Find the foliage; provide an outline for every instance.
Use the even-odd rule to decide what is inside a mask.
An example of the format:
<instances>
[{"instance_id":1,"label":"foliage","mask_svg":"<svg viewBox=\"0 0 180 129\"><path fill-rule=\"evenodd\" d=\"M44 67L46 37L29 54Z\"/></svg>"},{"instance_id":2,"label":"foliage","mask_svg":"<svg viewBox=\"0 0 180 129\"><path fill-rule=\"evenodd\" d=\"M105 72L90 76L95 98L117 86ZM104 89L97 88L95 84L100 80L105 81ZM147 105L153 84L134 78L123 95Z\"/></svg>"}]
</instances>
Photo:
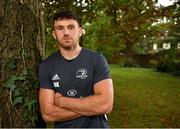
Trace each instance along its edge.
<instances>
[{"instance_id":1,"label":"foliage","mask_svg":"<svg viewBox=\"0 0 180 129\"><path fill-rule=\"evenodd\" d=\"M83 38L84 46L86 47L102 53L106 56L109 61L111 60L113 52L113 48L112 44L113 40L111 39L115 39L113 35L113 32L111 28L110 21L109 17L103 12L97 12L97 17L96 22L91 23L87 23L84 28L85 28L85 34Z\"/></svg>"},{"instance_id":2,"label":"foliage","mask_svg":"<svg viewBox=\"0 0 180 129\"><path fill-rule=\"evenodd\" d=\"M48 55L57 49L57 46L51 35L51 30L52 18L55 12L59 10L66 9L72 9L76 11L80 17L82 23L85 30L85 34L82 40L81 45L88 48L98 51L104 54L108 60L109 63L119 63L122 53L126 59L125 64L133 66L137 66L133 58L137 54L147 54L152 48L152 44L156 42L159 46L164 42L168 41L175 45L179 40L179 0L174 5L166 7L160 6L156 6L156 1L136 0L104 0L106 1L99 0L93 1L95 0L70 0L68 1L64 0L60 1L56 0L43 0L44 6L44 12L46 27L46 55ZM166 23L164 19L167 19Z\"/></svg>"},{"instance_id":3,"label":"foliage","mask_svg":"<svg viewBox=\"0 0 180 129\"><path fill-rule=\"evenodd\" d=\"M12 109L10 110L18 110L20 115L15 117L22 119L27 128L28 127L34 126L37 121L37 115L35 115L37 112L38 107L37 98L37 91L39 83L38 81L33 79L31 70L29 69L30 70L25 70L21 73L13 75L4 83L3 82L3 87L7 89L10 95L10 101L12 105ZM7 68L13 70L15 66L14 61L7 63Z\"/></svg>"},{"instance_id":4,"label":"foliage","mask_svg":"<svg viewBox=\"0 0 180 129\"><path fill-rule=\"evenodd\" d=\"M178 72L180 72L180 50L176 49L170 49L172 50L168 50L160 52L161 58L161 60L157 67L157 70L161 72L175 72L176 75L176 72L179 76Z\"/></svg>"},{"instance_id":5,"label":"foliage","mask_svg":"<svg viewBox=\"0 0 180 129\"><path fill-rule=\"evenodd\" d=\"M123 66L126 67L139 67L139 64L132 58L129 57L127 58L126 59Z\"/></svg>"},{"instance_id":6,"label":"foliage","mask_svg":"<svg viewBox=\"0 0 180 129\"><path fill-rule=\"evenodd\" d=\"M112 20L112 25L114 25L114 29L115 33L120 33L121 37L122 40L126 47L125 53L127 56L131 56L136 52L133 50L133 46L138 43L140 43L145 39L146 41L150 33L152 37L153 33L154 33L151 26L152 24L156 19L156 15L154 12L158 11L155 8L155 3L151 1L146 1L140 0L142 1L138 1L128 0L130 1L112 2L112 4L113 6L107 10L109 16L113 17L114 20ZM114 10L113 12L111 11Z\"/></svg>"},{"instance_id":7,"label":"foliage","mask_svg":"<svg viewBox=\"0 0 180 129\"><path fill-rule=\"evenodd\" d=\"M9 119L11 119L10 123L11 124L6 126L10 127L17 127L21 126L26 127L35 127L37 123L38 119L38 117L37 113L39 112L38 109L39 109L38 106L37 97L39 81L38 82L34 74L35 68L31 68L33 67L30 65L25 67L22 71L18 71L18 65L20 64L16 58L15 57L10 59L9 60L4 67L6 71L10 71L15 74L10 74L10 75L4 83L2 83L2 86L3 90L5 93L6 95L8 92L8 95L4 101L6 101L6 113L10 114L9 115ZM24 59L28 58L30 57L26 57ZM18 121L18 123L15 122ZM20 119L20 123L19 121Z\"/></svg>"},{"instance_id":8,"label":"foliage","mask_svg":"<svg viewBox=\"0 0 180 129\"><path fill-rule=\"evenodd\" d=\"M177 48L177 44L179 43L180 39L179 35L180 33L179 31L180 27L180 18L179 20L180 11L179 7L180 1L177 1L177 3L173 5L163 8L162 7L162 12L166 12L164 13L164 17L162 17L162 19L165 18L167 19L167 22L162 24L159 24L157 27L159 31L158 37L156 39L156 43L160 45L161 45L164 43L171 43L171 49L169 50L160 51L158 54L161 58L162 59L158 61L157 70L163 72L172 72L178 75L179 75L180 67L180 60L179 55L180 57L179 51Z\"/></svg>"}]
</instances>

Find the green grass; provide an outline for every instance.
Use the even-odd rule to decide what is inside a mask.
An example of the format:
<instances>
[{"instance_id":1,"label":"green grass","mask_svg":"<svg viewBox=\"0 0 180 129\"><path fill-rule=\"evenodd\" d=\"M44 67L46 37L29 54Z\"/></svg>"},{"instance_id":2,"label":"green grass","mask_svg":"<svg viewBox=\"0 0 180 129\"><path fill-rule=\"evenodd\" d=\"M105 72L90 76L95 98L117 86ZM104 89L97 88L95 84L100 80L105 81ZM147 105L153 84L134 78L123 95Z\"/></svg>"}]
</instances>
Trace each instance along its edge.
<instances>
[{"instance_id":1,"label":"green grass","mask_svg":"<svg viewBox=\"0 0 180 129\"><path fill-rule=\"evenodd\" d=\"M120 67L116 65L110 65L110 70L114 85L115 96L114 107L112 112L108 115L109 121L111 128L132 128L130 127L137 128L163 128L180 127L180 77L176 77L165 73L158 73L151 69L135 68L126 68Z\"/></svg>"}]
</instances>

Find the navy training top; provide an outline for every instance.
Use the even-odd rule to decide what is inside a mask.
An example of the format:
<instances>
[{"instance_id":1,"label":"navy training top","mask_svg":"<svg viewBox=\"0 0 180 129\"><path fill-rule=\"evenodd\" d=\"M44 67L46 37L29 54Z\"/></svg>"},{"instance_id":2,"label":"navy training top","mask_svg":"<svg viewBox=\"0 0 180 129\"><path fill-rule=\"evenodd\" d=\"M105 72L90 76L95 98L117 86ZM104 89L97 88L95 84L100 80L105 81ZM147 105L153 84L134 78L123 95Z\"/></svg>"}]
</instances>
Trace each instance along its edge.
<instances>
[{"instance_id":1,"label":"navy training top","mask_svg":"<svg viewBox=\"0 0 180 129\"><path fill-rule=\"evenodd\" d=\"M92 95L93 93L93 88L94 84L102 80L110 78L108 64L104 56L103 55L84 48L82 48L82 49L78 56L75 58L71 60L67 60L61 55L59 51L55 52L45 60L39 65L38 76L38 77L40 81L40 88L52 89L53 90L62 94L63 96L70 97L78 98ZM55 122L55 127L60 128L109 128L108 123L105 115L98 115L94 116L84 116L71 120L60 122Z\"/></svg>"}]
</instances>

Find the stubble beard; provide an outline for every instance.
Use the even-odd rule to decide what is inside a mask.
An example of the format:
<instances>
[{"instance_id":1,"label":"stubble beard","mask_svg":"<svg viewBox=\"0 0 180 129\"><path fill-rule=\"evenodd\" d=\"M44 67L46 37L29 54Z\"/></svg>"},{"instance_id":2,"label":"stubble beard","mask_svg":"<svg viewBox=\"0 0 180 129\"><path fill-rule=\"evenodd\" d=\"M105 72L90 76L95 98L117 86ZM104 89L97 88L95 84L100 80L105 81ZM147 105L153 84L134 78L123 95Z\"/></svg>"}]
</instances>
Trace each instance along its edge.
<instances>
[{"instance_id":1,"label":"stubble beard","mask_svg":"<svg viewBox=\"0 0 180 129\"><path fill-rule=\"evenodd\" d=\"M66 45L60 44L60 48L61 48L67 51L71 51L75 49L76 49L77 45L78 47L78 42L74 43L71 44L73 45Z\"/></svg>"}]
</instances>

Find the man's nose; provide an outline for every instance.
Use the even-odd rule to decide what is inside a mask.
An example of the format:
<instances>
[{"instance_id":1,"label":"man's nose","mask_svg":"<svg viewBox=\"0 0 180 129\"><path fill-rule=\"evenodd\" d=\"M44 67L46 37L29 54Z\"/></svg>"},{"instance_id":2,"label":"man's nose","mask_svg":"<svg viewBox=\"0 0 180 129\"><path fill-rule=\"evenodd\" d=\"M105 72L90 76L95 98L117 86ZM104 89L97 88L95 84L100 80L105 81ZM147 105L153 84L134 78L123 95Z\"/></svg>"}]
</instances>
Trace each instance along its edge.
<instances>
[{"instance_id":1,"label":"man's nose","mask_svg":"<svg viewBox=\"0 0 180 129\"><path fill-rule=\"evenodd\" d=\"M69 35L69 31L66 27L64 30L64 36L68 36Z\"/></svg>"},{"instance_id":2,"label":"man's nose","mask_svg":"<svg viewBox=\"0 0 180 129\"><path fill-rule=\"evenodd\" d=\"M64 32L64 37L68 37L69 35L70 34L65 34Z\"/></svg>"}]
</instances>

